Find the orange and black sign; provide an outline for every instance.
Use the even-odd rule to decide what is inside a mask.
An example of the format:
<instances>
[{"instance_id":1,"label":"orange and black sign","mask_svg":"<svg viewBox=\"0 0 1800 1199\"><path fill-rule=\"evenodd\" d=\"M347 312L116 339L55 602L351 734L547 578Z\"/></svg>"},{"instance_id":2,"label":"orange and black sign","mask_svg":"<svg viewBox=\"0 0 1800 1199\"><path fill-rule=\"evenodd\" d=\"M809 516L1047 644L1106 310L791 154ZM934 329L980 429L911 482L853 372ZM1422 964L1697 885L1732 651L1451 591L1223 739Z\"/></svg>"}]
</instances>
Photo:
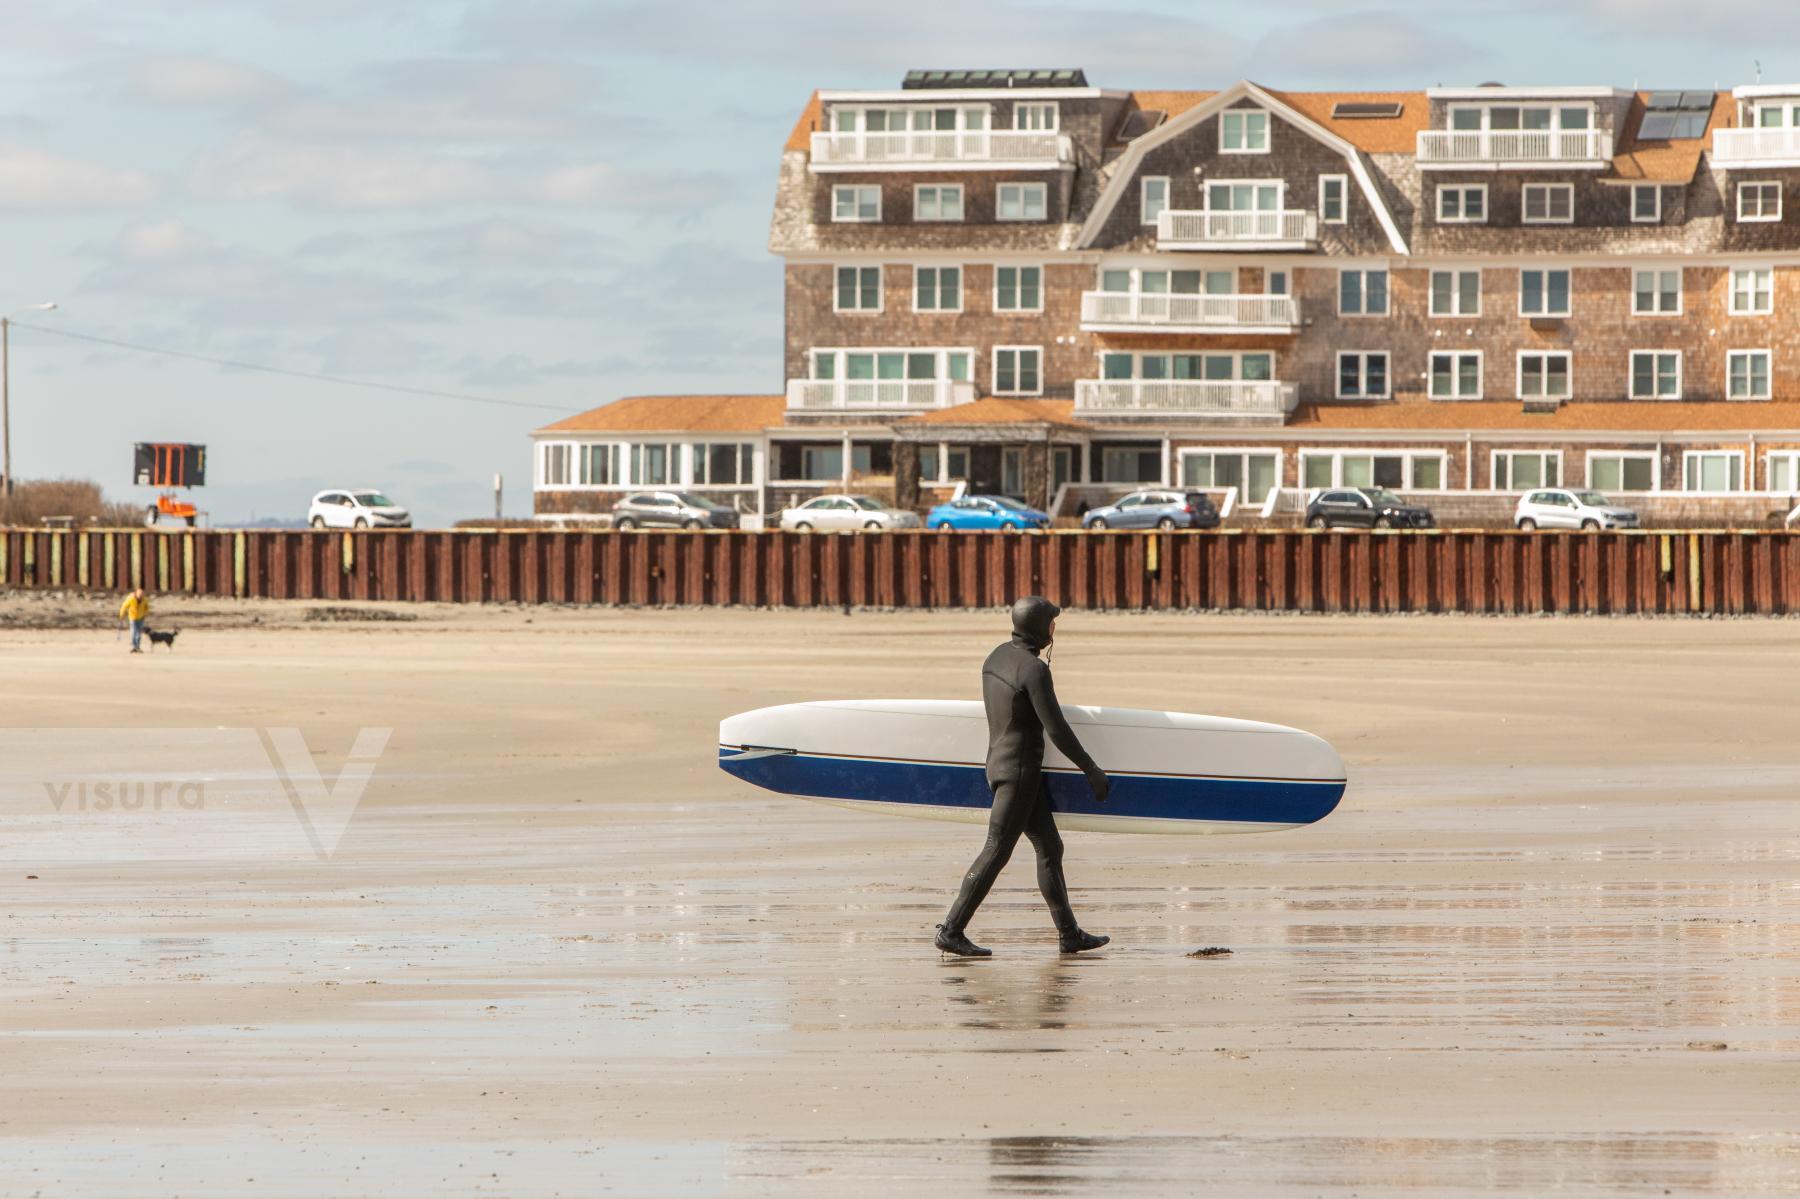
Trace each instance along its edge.
<instances>
[{"instance_id":1,"label":"orange and black sign","mask_svg":"<svg viewBox=\"0 0 1800 1199\"><path fill-rule=\"evenodd\" d=\"M196 487L205 485L206 446L186 443L136 443L135 448L134 480L137 485L163 487Z\"/></svg>"}]
</instances>

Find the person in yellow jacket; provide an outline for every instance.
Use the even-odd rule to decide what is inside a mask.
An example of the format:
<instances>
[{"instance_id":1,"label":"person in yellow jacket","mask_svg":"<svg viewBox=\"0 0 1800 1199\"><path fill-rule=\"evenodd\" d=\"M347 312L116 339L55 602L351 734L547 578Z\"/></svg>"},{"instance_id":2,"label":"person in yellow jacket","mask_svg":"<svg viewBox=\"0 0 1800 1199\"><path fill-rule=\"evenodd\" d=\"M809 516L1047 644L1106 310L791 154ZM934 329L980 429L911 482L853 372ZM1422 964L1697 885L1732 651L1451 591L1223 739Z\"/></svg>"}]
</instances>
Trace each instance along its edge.
<instances>
[{"instance_id":1,"label":"person in yellow jacket","mask_svg":"<svg viewBox=\"0 0 1800 1199\"><path fill-rule=\"evenodd\" d=\"M141 653L141 639L150 609L150 603L141 587L133 590L124 600L119 611L120 618L130 621L131 637L131 653Z\"/></svg>"}]
</instances>

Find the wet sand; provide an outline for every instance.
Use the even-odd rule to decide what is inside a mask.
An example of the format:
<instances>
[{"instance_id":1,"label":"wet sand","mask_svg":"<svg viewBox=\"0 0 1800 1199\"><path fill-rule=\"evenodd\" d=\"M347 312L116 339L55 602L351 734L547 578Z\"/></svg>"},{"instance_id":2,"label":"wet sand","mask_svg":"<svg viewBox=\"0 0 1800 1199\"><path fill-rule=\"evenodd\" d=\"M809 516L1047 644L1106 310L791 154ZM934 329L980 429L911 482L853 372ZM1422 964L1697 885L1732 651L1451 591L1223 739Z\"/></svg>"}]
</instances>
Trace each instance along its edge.
<instances>
[{"instance_id":1,"label":"wet sand","mask_svg":"<svg viewBox=\"0 0 1800 1199\"><path fill-rule=\"evenodd\" d=\"M395 731L331 860L218 838L203 858L73 859L36 833L0 848L0 1195L215 1196L1125 1194L1331 1196L1800 1193L1800 751L1794 737L1794 622L1068 615L1055 666L1065 700L1206 711L1301 725L1333 740L1351 766L1351 795L1323 825L1292 833L1203 839L1068 834L1076 908L1115 945L1085 959L1060 959L1022 850L973 929L998 955L985 963L940 959L925 940L979 841L979 829L853 813L765 795L723 776L712 763L717 718L753 706L827 696L969 696L997 616L415 609L411 623L306 623L300 605L208 603L174 651L130 658L108 630L0 629L4 726L299 726L329 776L368 724ZM184 768L174 744L141 750L146 776Z\"/></svg>"}]
</instances>

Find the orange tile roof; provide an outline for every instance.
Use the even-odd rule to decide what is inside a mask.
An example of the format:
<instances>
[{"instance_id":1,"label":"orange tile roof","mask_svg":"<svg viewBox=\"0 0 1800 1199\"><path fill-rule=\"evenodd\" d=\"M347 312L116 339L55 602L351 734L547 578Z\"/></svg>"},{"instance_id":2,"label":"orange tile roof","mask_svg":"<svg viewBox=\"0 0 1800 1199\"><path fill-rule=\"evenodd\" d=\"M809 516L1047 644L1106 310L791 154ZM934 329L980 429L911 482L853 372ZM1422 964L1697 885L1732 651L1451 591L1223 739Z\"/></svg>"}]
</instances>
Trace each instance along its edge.
<instances>
[{"instance_id":1,"label":"orange tile roof","mask_svg":"<svg viewBox=\"0 0 1800 1199\"><path fill-rule=\"evenodd\" d=\"M823 128L823 110L819 92L815 89L784 146L784 151L794 151L807 152L811 150L810 134Z\"/></svg>"},{"instance_id":2,"label":"orange tile roof","mask_svg":"<svg viewBox=\"0 0 1800 1199\"><path fill-rule=\"evenodd\" d=\"M907 417L895 423L906 425L929 424L962 425L998 424L1021 422L1050 423L1081 427L1072 417L1073 402L1069 400L1051 400L986 397L972 402L934 410Z\"/></svg>"},{"instance_id":3,"label":"orange tile roof","mask_svg":"<svg viewBox=\"0 0 1800 1199\"><path fill-rule=\"evenodd\" d=\"M623 398L540 428L537 432L616 432L639 431L674 432L754 432L781 423L786 403L785 395L712 395L708 396L640 396Z\"/></svg>"},{"instance_id":4,"label":"orange tile roof","mask_svg":"<svg viewBox=\"0 0 1800 1199\"><path fill-rule=\"evenodd\" d=\"M1700 138L1656 140L1638 143L1636 137L1645 115L1649 92L1637 92L1634 97L1619 130L1610 178L1636 181L1682 183L1691 181L1714 130L1733 124L1735 108L1730 92L1716 92L1706 132Z\"/></svg>"},{"instance_id":5,"label":"orange tile roof","mask_svg":"<svg viewBox=\"0 0 1800 1199\"><path fill-rule=\"evenodd\" d=\"M1424 92L1288 92L1265 88L1269 94L1363 151L1373 153L1413 154L1416 150L1417 134L1429 125L1429 102ZM1337 119L1332 114L1338 103L1396 103L1402 105L1398 117Z\"/></svg>"},{"instance_id":6,"label":"orange tile roof","mask_svg":"<svg viewBox=\"0 0 1800 1199\"><path fill-rule=\"evenodd\" d=\"M1800 430L1800 402L1734 402L1730 401L1650 402L1591 402L1567 404L1550 413L1527 414L1517 402L1497 401L1475 402L1413 401L1365 406L1301 405L1287 426L1328 430L1403 430L1459 432L1466 430L1505 430L1559 432L1610 431Z\"/></svg>"},{"instance_id":7,"label":"orange tile roof","mask_svg":"<svg viewBox=\"0 0 1800 1199\"><path fill-rule=\"evenodd\" d=\"M1167 119L1173 119L1189 109L1216 95L1217 91L1171 91L1150 90L1131 92L1132 102L1140 109L1147 111L1161 111L1167 114Z\"/></svg>"}]
</instances>

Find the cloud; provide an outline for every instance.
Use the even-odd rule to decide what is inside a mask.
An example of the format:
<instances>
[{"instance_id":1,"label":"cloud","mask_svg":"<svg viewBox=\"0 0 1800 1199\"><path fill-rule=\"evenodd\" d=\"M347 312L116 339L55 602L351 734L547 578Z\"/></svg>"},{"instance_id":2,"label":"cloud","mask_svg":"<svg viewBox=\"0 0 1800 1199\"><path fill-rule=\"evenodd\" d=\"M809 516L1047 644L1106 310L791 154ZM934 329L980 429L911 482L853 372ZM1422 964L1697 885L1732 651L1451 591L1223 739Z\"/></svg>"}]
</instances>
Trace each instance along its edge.
<instances>
[{"instance_id":1,"label":"cloud","mask_svg":"<svg viewBox=\"0 0 1800 1199\"><path fill-rule=\"evenodd\" d=\"M345 145L297 144L253 132L237 135L221 149L202 155L191 174L190 187L203 198L231 201L283 198L330 207L361 208L396 208L425 207L491 198L497 186L490 170L481 163L449 155L385 148L380 150Z\"/></svg>"},{"instance_id":2,"label":"cloud","mask_svg":"<svg viewBox=\"0 0 1800 1199\"><path fill-rule=\"evenodd\" d=\"M1613 32L1670 32L1677 31L1747 48L1771 47L1775 40L1800 36L1800 8L1790 0L1711 0L1707 3L1692 3L1687 0L1566 0L1566 8Z\"/></svg>"},{"instance_id":3,"label":"cloud","mask_svg":"<svg viewBox=\"0 0 1800 1199\"><path fill-rule=\"evenodd\" d=\"M691 213L721 201L730 191L726 177L715 173L642 172L623 169L610 162L587 162L556 167L526 181L520 190L523 196L553 205Z\"/></svg>"},{"instance_id":4,"label":"cloud","mask_svg":"<svg viewBox=\"0 0 1800 1199\"><path fill-rule=\"evenodd\" d=\"M401 237L423 260L440 267L453 265L478 270L548 268L563 270L597 269L612 263L601 251L613 240L599 233L558 224L496 217L413 231Z\"/></svg>"},{"instance_id":5,"label":"cloud","mask_svg":"<svg viewBox=\"0 0 1800 1199\"><path fill-rule=\"evenodd\" d=\"M127 261L136 262L168 261L204 253L213 247L212 241L179 220L170 220L132 225L120 232L115 245L119 255Z\"/></svg>"},{"instance_id":6,"label":"cloud","mask_svg":"<svg viewBox=\"0 0 1800 1199\"><path fill-rule=\"evenodd\" d=\"M533 60L475 62L457 59L419 59L385 63L361 72L354 84L339 95L312 94L272 110L263 126L271 133L303 140L344 141L384 140L474 144L552 143L626 129L626 122L604 119L595 106L604 91L597 72L565 62Z\"/></svg>"},{"instance_id":7,"label":"cloud","mask_svg":"<svg viewBox=\"0 0 1800 1199\"><path fill-rule=\"evenodd\" d=\"M259 68L212 57L176 55L143 59L130 70L127 91L129 97L138 102L170 107L197 107L236 106L267 101L286 92L289 86L284 80Z\"/></svg>"},{"instance_id":8,"label":"cloud","mask_svg":"<svg viewBox=\"0 0 1800 1199\"><path fill-rule=\"evenodd\" d=\"M153 175L137 169L111 166L16 143L0 143L0 207L22 208L107 207L130 207L151 201L160 191L161 181Z\"/></svg>"},{"instance_id":9,"label":"cloud","mask_svg":"<svg viewBox=\"0 0 1800 1199\"><path fill-rule=\"evenodd\" d=\"M1390 11L1366 11L1333 15L1277 30L1266 36L1250 56L1248 74L1259 79L1264 76L1288 86L1319 81L1330 84L1373 83L1388 87L1402 86L1420 76L1484 57L1486 53L1457 35L1432 29L1407 16Z\"/></svg>"}]
</instances>

